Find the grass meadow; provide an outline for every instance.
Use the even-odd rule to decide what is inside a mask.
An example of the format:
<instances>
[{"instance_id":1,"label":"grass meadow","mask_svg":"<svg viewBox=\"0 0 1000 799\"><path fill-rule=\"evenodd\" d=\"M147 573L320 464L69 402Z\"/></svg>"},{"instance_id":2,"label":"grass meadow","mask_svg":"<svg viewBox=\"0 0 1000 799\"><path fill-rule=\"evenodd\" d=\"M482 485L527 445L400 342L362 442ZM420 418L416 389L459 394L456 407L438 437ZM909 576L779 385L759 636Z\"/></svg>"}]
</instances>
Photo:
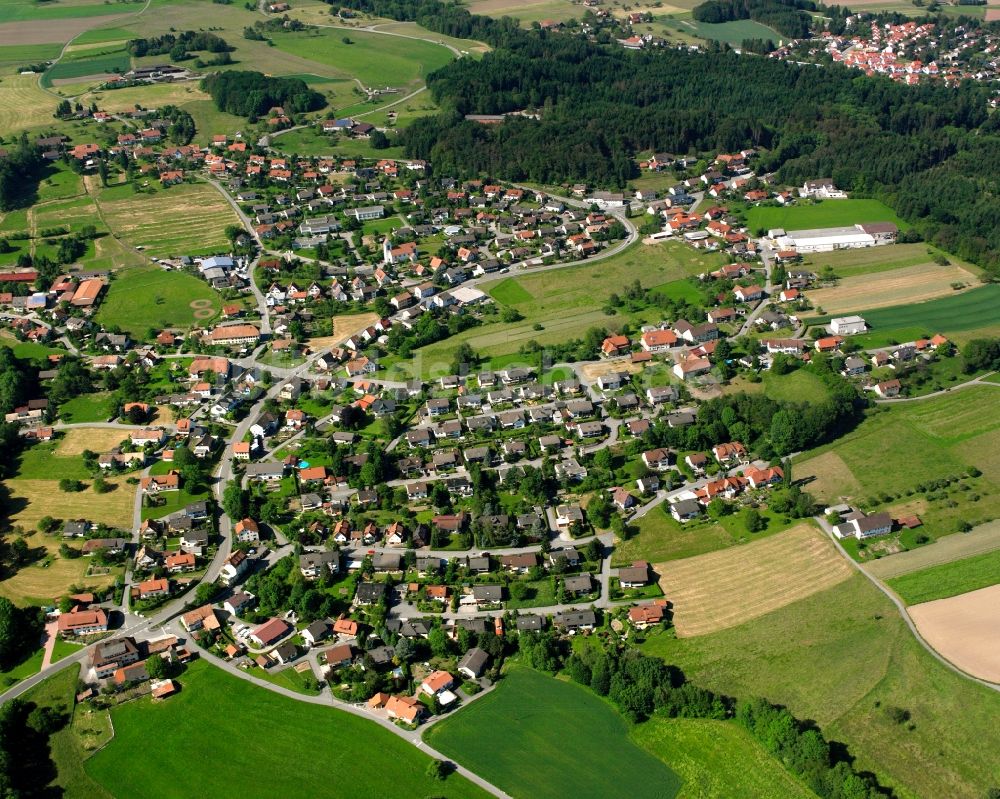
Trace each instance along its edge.
<instances>
[{"instance_id":1,"label":"grass meadow","mask_svg":"<svg viewBox=\"0 0 1000 799\"><path fill-rule=\"evenodd\" d=\"M486 797L486 793L454 773L441 783L425 774L429 758L405 741L367 721L331 708L296 702L228 674L203 662L194 662L179 679L184 690L164 703L155 703L146 698L117 707L112 713L115 736L111 743L84 763L87 775L115 796L138 794L148 797L260 795L265 771L267 795L351 797L378 799L388 796ZM254 730L248 735L248 722Z\"/></svg>"},{"instance_id":2,"label":"grass meadow","mask_svg":"<svg viewBox=\"0 0 1000 799\"><path fill-rule=\"evenodd\" d=\"M107 295L98 312L97 320L107 326L116 325L134 336L143 337L150 328L159 329L170 327L188 328L209 323L217 316L221 306L220 295L204 281L185 272L165 271L156 267L138 267L119 274L110 284Z\"/></svg>"},{"instance_id":3,"label":"grass meadow","mask_svg":"<svg viewBox=\"0 0 1000 799\"><path fill-rule=\"evenodd\" d=\"M121 185L108 188L98 194L97 200L106 223L116 235L134 246L143 246L149 256L194 255L228 251L229 245L224 233L226 226L240 222L221 194L209 185L184 183L165 189L156 189L147 194L136 194L131 186Z\"/></svg>"},{"instance_id":4,"label":"grass meadow","mask_svg":"<svg viewBox=\"0 0 1000 799\"><path fill-rule=\"evenodd\" d=\"M761 206L750 208L747 212L748 227L753 231L780 228L791 230L849 226L869 222L893 222L903 229L907 225L897 217L894 211L878 200L860 199L847 199L843 200L828 200L811 203L803 203L787 207L771 206Z\"/></svg>"},{"instance_id":5,"label":"grass meadow","mask_svg":"<svg viewBox=\"0 0 1000 799\"><path fill-rule=\"evenodd\" d=\"M1000 580L1000 549L967 558L913 572L887 580L888 585L909 605L955 596L997 584Z\"/></svg>"},{"instance_id":6,"label":"grass meadow","mask_svg":"<svg viewBox=\"0 0 1000 799\"><path fill-rule=\"evenodd\" d=\"M856 767L873 771L901 797L949 796L958 799L981 799L1000 771L1000 750L995 720L1000 710L1000 695L955 674L932 658L915 640L888 599L860 575L743 625L704 636L680 639L665 635L649 637L642 648L678 666L697 684L740 697L759 695L787 706L797 717L815 720L828 738L843 742L857 759ZM909 711L910 723L898 724L890 713L893 707Z\"/></svg>"},{"instance_id":7,"label":"grass meadow","mask_svg":"<svg viewBox=\"0 0 1000 799\"><path fill-rule=\"evenodd\" d=\"M629 737L629 726L611 705L580 685L554 679L527 668L514 667L492 693L430 728L424 736L431 746L468 767L517 799L560 799L569 795L582 799L602 799L609 796L628 796L635 799L676 797L681 779L662 761L638 747Z\"/></svg>"}]
</instances>

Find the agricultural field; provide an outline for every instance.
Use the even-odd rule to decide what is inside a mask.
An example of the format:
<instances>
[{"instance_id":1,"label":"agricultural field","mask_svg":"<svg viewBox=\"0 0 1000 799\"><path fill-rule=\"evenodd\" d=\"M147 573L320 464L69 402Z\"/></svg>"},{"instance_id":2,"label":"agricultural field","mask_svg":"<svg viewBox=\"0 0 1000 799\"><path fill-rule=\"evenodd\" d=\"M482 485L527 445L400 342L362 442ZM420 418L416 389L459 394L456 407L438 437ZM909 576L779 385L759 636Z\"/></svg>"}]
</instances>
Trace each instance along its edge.
<instances>
[{"instance_id":1,"label":"agricultural field","mask_svg":"<svg viewBox=\"0 0 1000 799\"><path fill-rule=\"evenodd\" d=\"M859 426L835 442L795 458L794 477L807 482L804 488L823 502L856 501L871 507L889 507L920 501L921 534L932 540L955 532L959 521L975 525L1000 517L1000 449L1000 414L996 413L997 387L983 385L917 402L900 404L871 413ZM928 489L925 483L944 477L963 478L944 489ZM966 476L972 465L984 473L979 477Z\"/></svg>"},{"instance_id":2,"label":"agricultural field","mask_svg":"<svg viewBox=\"0 0 1000 799\"><path fill-rule=\"evenodd\" d=\"M485 797L485 793L455 773L440 783L425 774L429 758L405 741L370 722L331 708L297 702L256 686L202 662L194 662L180 678L184 690L168 702L156 705L148 698L118 706L111 714L115 736L109 745L84 762L87 775L115 796L138 793L149 798L203 795L253 795L259 792L261 763L283 764L281 768L268 770L268 793L354 797L414 796ZM253 707L255 735L246 737L247 708ZM213 751L213 758L204 757L205 751ZM187 764L183 770L176 767L179 761ZM155 738L157 747L147 746Z\"/></svg>"},{"instance_id":3,"label":"agricultural field","mask_svg":"<svg viewBox=\"0 0 1000 799\"><path fill-rule=\"evenodd\" d=\"M787 706L798 718L815 720L829 739L843 742L857 759L855 767L870 770L901 797L949 796L958 799L981 799L1000 771L1000 757L995 720L1000 710L1000 695L952 672L926 652L908 631L893 604L862 575L858 575L740 626L693 638L649 637L642 649L680 667L694 683L737 697L758 695ZM896 722L895 707L909 713L909 724Z\"/></svg>"},{"instance_id":4,"label":"agricultural field","mask_svg":"<svg viewBox=\"0 0 1000 799\"><path fill-rule=\"evenodd\" d=\"M390 157L401 157L403 152L401 147L391 147L375 151L367 140L353 139L336 135L325 134L314 127L309 127L290 131L274 137L272 143L275 148L284 152L307 156L319 156L339 154L346 156Z\"/></svg>"},{"instance_id":5,"label":"agricultural field","mask_svg":"<svg viewBox=\"0 0 1000 799\"><path fill-rule=\"evenodd\" d=\"M736 723L696 719L671 719L655 716L646 722L633 728L631 735L633 740L653 755L666 762L684 781L677 799L814 799L815 795L790 774Z\"/></svg>"},{"instance_id":6,"label":"agricultural field","mask_svg":"<svg viewBox=\"0 0 1000 799\"><path fill-rule=\"evenodd\" d=\"M470 13L498 18L506 16L518 19L525 25L538 21L549 19L563 21L580 16L580 9L566 0L524 0L520 2L516 0L475 0L468 5Z\"/></svg>"},{"instance_id":7,"label":"agricultural field","mask_svg":"<svg viewBox=\"0 0 1000 799\"><path fill-rule=\"evenodd\" d=\"M117 275L110 285L107 294L97 314L97 321L106 326L116 326L141 339L149 329L184 328L207 325L217 316L221 307L220 295L203 280L184 272L168 271L150 266L130 269Z\"/></svg>"},{"instance_id":8,"label":"agricultural field","mask_svg":"<svg viewBox=\"0 0 1000 799\"><path fill-rule=\"evenodd\" d=\"M993 521L980 525L969 532L961 535L948 536L936 541L931 545L903 552L868 563L865 568L870 574L887 581L894 578L990 552L1000 549L1000 521Z\"/></svg>"},{"instance_id":9,"label":"agricultural field","mask_svg":"<svg viewBox=\"0 0 1000 799\"><path fill-rule=\"evenodd\" d=\"M330 77L355 77L368 87L389 87L401 88L424 79L426 75L450 62L454 56L446 47L426 41L361 31L327 30L274 34L273 39L276 47L286 52L328 67L334 71Z\"/></svg>"},{"instance_id":10,"label":"agricultural field","mask_svg":"<svg viewBox=\"0 0 1000 799\"><path fill-rule=\"evenodd\" d=\"M811 290L805 294L813 306L829 314L843 314L855 311L863 307L868 309L924 302L928 300L956 295L956 286L963 288L979 284L975 274L956 264L941 266L931 263L845 278L834 287Z\"/></svg>"},{"instance_id":11,"label":"agricultural field","mask_svg":"<svg viewBox=\"0 0 1000 799\"><path fill-rule=\"evenodd\" d=\"M130 186L116 186L101 192L97 198L102 215L114 234L132 246L142 246L149 256L194 255L228 251L229 245L224 233L226 226L240 222L222 195L207 184L181 184L165 189L159 189L143 195L135 194Z\"/></svg>"},{"instance_id":12,"label":"agricultural field","mask_svg":"<svg viewBox=\"0 0 1000 799\"><path fill-rule=\"evenodd\" d=\"M742 547L654 565L662 589L674 607L674 623L678 636L687 637L703 635L739 625L830 587L849 578L852 569L836 551L825 536L808 523L803 523L790 530Z\"/></svg>"},{"instance_id":13,"label":"agricultural field","mask_svg":"<svg viewBox=\"0 0 1000 799\"><path fill-rule=\"evenodd\" d=\"M38 44L0 44L0 65L16 65L33 64L57 58L62 50L62 45L58 43L40 43Z\"/></svg>"},{"instance_id":14,"label":"agricultural field","mask_svg":"<svg viewBox=\"0 0 1000 799\"><path fill-rule=\"evenodd\" d=\"M1000 583L1000 549L942 564L888 579L886 583L909 605L914 605L935 600L945 599Z\"/></svg>"},{"instance_id":15,"label":"agricultural field","mask_svg":"<svg viewBox=\"0 0 1000 799\"><path fill-rule=\"evenodd\" d=\"M1000 598L1000 584L991 586L953 596L917 604L908 609L909 614L923 638L940 654L967 674L995 683L1000 682L1000 619L996 611ZM996 559L991 564L994 579L996 579Z\"/></svg>"},{"instance_id":16,"label":"agricultural field","mask_svg":"<svg viewBox=\"0 0 1000 799\"><path fill-rule=\"evenodd\" d=\"M676 796L682 780L658 758L646 753L629 739L629 726L613 707L587 689L572 683L560 681L524 667L511 668L505 678L492 693L430 728L425 735L428 744L476 772L517 799L559 799L570 796L586 799L614 796L663 799Z\"/></svg>"},{"instance_id":17,"label":"agricultural field","mask_svg":"<svg viewBox=\"0 0 1000 799\"><path fill-rule=\"evenodd\" d=\"M753 231L775 229L796 230L848 226L869 222L892 222L904 230L907 226L889 207L877 200L861 199L829 200L810 203L806 202L788 207L762 206L750 208L747 212L748 227Z\"/></svg>"},{"instance_id":18,"label":"agricultural field","mask_svg":"<svg viewBox=\"0 0 1000 799\"><path fill-rule=\"evenodd\" d=\"M68 82L91 76L98 75L127 72L131 66L131 57L124 51L116 52L75 59L63 59L47 70L42 79L42 86L49 86L58 81L64 81Z\"/></svg>"},{"instance_id":19,"label":"agricultural field","mask_svg":"<svg viewBox=\"0 0 1000 799\"><path fill-rule=\"evenodd\" d=\"M28 529L34 528L39 520L45 516L57 518L86 518L94 522L125 529L132 528L134 501L136 486L127 484L125 476L106 478L106 482L115 487L104 494L96 494L90 480L84 480L85 490L68 494L59 490L59 478L27 478L17 477L6 481L10 490L12 511L9 517L12 523Z\"/></svg>"},{"instance_id":20,"label":"agricultural field","mask_svg":"<svg viewBox=\"0 0 1000 799\"><path fill-rule=\"evenodd\" d=\"M37 84L38 79L36 75L24 75L0 74L0 136L7 136L24 128L37 127L49 123L55 110L57 100L40 89Z\"/></svg>"}]
</instances>

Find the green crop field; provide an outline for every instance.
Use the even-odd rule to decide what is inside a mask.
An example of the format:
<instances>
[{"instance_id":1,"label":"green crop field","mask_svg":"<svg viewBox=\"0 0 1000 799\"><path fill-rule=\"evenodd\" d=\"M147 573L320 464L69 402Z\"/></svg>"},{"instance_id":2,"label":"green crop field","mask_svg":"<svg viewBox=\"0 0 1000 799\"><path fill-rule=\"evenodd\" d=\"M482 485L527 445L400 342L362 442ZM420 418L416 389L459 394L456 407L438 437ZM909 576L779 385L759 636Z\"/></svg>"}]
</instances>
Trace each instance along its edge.
<instances>
[{"instance_id":1,"label":"green crop field","mask_svg":"<svg viewBox=\"0 0 1000 799\"><path fill-rule=\"evenodd\" d=\"M819 228L849 226L860 223L873 222L893 222L901 228L907 227L889 207L877 200L861 199L847 199L845 200L829 200L808 204L793 205L789 207L766 206L750 208L747 212L747 222L751 230L782 228L786 230L795 230Z\"/></svg>"},{"instance_id":2,"label":"green crop field","mask_svg":"<svg viewBox=\"0 0 1000 799\"><path fill-rule=\"evenodd\" d=\"M50 86L54 80L59 80L77 78L105 73L127 72L131 65L130 57L126 52L122 51L97 56L61 61L50 68L44 75L42 80L44 85Z\"/></svg>"},{"instance_id":3,"label":"green crop field","mask_svg":"<svg viewBox=\"0 0 1000 799\"><path fill-rule=\"evenodd\" d=\"M117 707L112 713L115 736L111 743L84 764L88 775L116 796L137 794L148 797L259 795L262 789L261 768L266 769L267 795L353 797L417 796L484 797L485 793L457 775L451 775L445 783L437 782L424 774L429 759L408 743L370 722L328 707L296 702L230 675L203 662L196 662L181 676L182 692L159 705L146 698ZM247 719L252 718L253 735L247 736Z\"/></svg>"},{"instance_id":4,"label":"green crop field","mask_svg":"<svg viewBox=\"0 0 1000 799\"><path fill-rule=\"evenodd\" d=\"M494 285L490 290L490 295L496 300L504 304L514 304L526 302L532 300L532 295L521 286L517 279L513 278L508 278Z\"/></svg>"},{"instance_id":5,"label":"green crop field","mask_svg":"<svg viewBox=\"0 0 1000 799\"><path fill-rule=\"evenodd\" d=\"M4 22L16 22L38 20L60 20L129 13L139 10L142 5L141 0L133 0L127 3L81 2L72 0L57 2L37 2L33 0L1 0L0 5L0 19Z\"/></svg>"},{"instance_id":6,"label":"green crop field","mask_svg":"<svg viewBox=\"0 0 1000 799\"><path fill-rule=\"evenodd\" d=\"M111 284L96 319L105 326L115 325L140 338L151 328L178 327L183 328L210 323L221 309L220 295L203 280L182 272L168 272L156 267L138 267L119 274Z\"/></svg>"},{"instance_id":7,"label":"green crop field","mask_svg":"<svg viewBox=\"0 0 1000 799\"><path fill-rule=\"evenodd\" d=\"M828 738L846 743L859 768L873 771L902 798L946 796L956 799L981 799L1000 773L1000 742L995 721L1000 711L1000 695L952 672L927 653L908 631L893 604L863 577L857 574L843 583L740 626L708 635L679 639L664 635L649 638L642 648L682 668L692 682L736 697L760 696L785 705L799 718L815 720ZM900 708L910 713L910 722L903 725L892 719L891 708Z\"/></svg>"},{"instance_id":8,"label":"green crop field","mask_svg":"<svg viewBox=\"0 0 1000 799\"><path fill-rule=\"evenodd\" d=\"M41 44L13 45L0 45L0 64L16 64L20 65L33 64L58 58L63 46L59 43L43 43Z\"/></svg>"},{"instance_id":9,"label":"green crop field","mask_svg":"<svg viewBox=\"0 0 1000 799\"><path fill-rule=\"evenodd\" d=\"M951 597L1000 583L1000 550L998 550L943 564L889 579L886 583L909 605Z\"/></svg>"},{"instance_id":10,"label":"green crop field","mask_svg":"<svg viewBox=\"0 0 1000 799\"><path fill-rule=\"evenodd\" d=\"M453 57L447 47L419 40L352 30L325 30L317 32L276 34L272 37L276 46L281 50L332 68L345 77L354 76L369 87L400 87L425 78L427 74L447 64ZM350 40L350 44L344 42L345 37Z\"/></svg>"},{"instance_id":11,"label":"green crop field","mask_svg":"<svg viewBox=\"0 0 1000 799\"><path fill-rule=\"evenodd\" d=\"M629 726L613 707L585 688L521 667L512 669L494 692L427 730L426 742L517 798L534 799L573 797L581 799L627 796L631 799L675 797L681 781L663 762L641 750L629 738Z\"/></svg>"},{"instance_id":12,"label":"green crop field","mask_svg":"<svg viewBox=\"0 0 1000 799\"><path fill-rule=\"evenodd\" d=\"M961 293L922 303L883 308L862 313L874 332L903 328L918 327L932 331L963 331L1000 323L1000 285L989 284Z\"/></svg>"},{"instance_id":13,"label":"green crop field","mask_svg":"<svg viewBox=\"0 0 1000 799\"><path fill-rule=\"evenodd\" d=\"M717 721L655 717L633 729L631 738L650 753L668 763L683 778L684 784L679 795L681 799L815 799L815 795L790 774L737 724Z\"/></svg>"},{"instance_id":14,"label":"green crop field","mask_svg":"<svg viewBox=\"0 0 1000 799\"><path fill-rule=\"evenodd\" d=\"M136 38L137 34L133 31L129 29L117 27L109 28L98 28L83 32L74 39L72 44L75 46L127 40Z\"/></svg>"}]
</instances>

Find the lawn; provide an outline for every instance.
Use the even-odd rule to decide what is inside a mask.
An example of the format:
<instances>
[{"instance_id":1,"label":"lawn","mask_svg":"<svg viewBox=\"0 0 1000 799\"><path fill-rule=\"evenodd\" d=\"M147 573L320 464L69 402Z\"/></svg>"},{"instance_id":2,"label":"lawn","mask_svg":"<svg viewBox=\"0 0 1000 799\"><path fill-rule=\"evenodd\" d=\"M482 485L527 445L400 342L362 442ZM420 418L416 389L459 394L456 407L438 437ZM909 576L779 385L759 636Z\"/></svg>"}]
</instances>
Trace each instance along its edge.
<instances>
[{"instance_id":1,"label":"lawn","mask_svg":"<svg viewBox=\"0 0 1000 799\"><path fill-rule=\"evenodd\" d=\"M63 457L57 456L58 442L35 443L20 454L17 476L23 479L65 479L90 480L90 475L84 466L83 458L78 456ZM119 438L125 437L119 432Z\"/></svg>"},{"instance_id":2,"label":"lawn","mask_svg":"<svg viewBox=\"0 0 1000 799\"><path fill-rule=\"evenodd\" d=\"M48 356L53 354L64 355L66 350L28 341L19 341L6 333L0 334L0 345L11 349L15 357L24 360L47 363Z\"/></svg>"},{"instance_id":3,"label":"lawn","mask_svg":"<svg viewBox=\"0 0 1000 799\"><path fill-rule=\"evenodd\" d=\"M777 228L792 230L850 226L868 222L891 222L903 229L908 226L898 218L893 210L878 200L862 199L830 200L809 203L803 203L787 207L763 206L750 208L747 212L748 227L753 231Z\"/></svg>"},{"instance_id":4,"label":"lawn","mask_svg":"<svg viewBox=\"0 0 1000 799\"><path fill-rule=\"evenodd\" d=\"M911 605L954 596L997 584L1000 580L1000 550L997 550L925 569L889 579L887 583L907 604Z\"/></svg>"},{"instance_id":5,"label":"lawn","mask_svg":"<svg viewBox=\"0 0 1000 799\"><path fill-rule=\"evenodd\" d=\"M429 42L361 31L315 30L307 32L281 33L272 36L275 46L281 50L332 68L342 77L356 77L367 86L383 88L387 86L400 88L416 81L422 81L426 75L450 62L453 56L446 47Z\"/></svg>"},{"instance_id":6,"label":"lawn","mask_svg":"<svg viewBox=\"0 0 1000 799\"><path fill-rule=\"evenodd\" d=\"M650 637L642 648L680 667L694 683L737 697L760 695L787 706L799 718L815 720L829 739L846 743L860 770L871 770L901 797L949 796L958 799L981 799L1000 773L1000 752L996 719L1000 713L1000 695L955 674L932 658L912 637L891 602L859 574L838 585L735 628L696 638L677 639L665 635ZM897 724L887 711L895 706L910 712L910 724Z\"/></svg>"},{"instance_id":7,"label":"lawn","mask_svg":"<svg viewBox=\"0 0 1000 799\"><path fill-rule=\"evenodd\" d=\"M120 706L111 713L116 738L84 764L87 773L115 796L136 795L150 797L261 795L261 768L267 771L266 790L267 795L353 797L413 796L484 797L488 795L456 774L438 783L424 773L430 760L409 743L365 720L328 707L297 702L230 675L203 662L195 662L180 678L183 692L159 705L146 698ZM248 735L247 721L252 723L253 733Z\"/></svg>"},{"instance_id":8,"label":"lawn","mask_svg":"<svg viewBox=\"0 0 1000 799\"><path fill-rule=\"evenodd\" d=\"M96 393L79 396L65 403L59 407L59 420L66 423L82 423L107 422L113 414L116 403L113 395L109 392L96 392Z\"/></svg>"},{"instance_id":9,"label":"lawn","mask_svg":"<svg viewBox=\"0 0 1000 799\"><path fill-rule=\"evenodd\" d=\"M40 648L22 662L11 668L6 671L0 671L0 687L4 690L27 678L40 671L43 662L44 654L44 650Z\"/></svg>"},{"instance_id":10,"label":"lawn","mask_svg":"<svg viewBox=\"0 0 1000 799\"><path fill-rule=\"evenodd\" d=\"M160 495L164 500L163 505L151 506L142 505L141 516L143 520L151 518L162 518L184 508L190 503L208 498L208 492L194 494L182 489L175 491L167 491Z\"/></svg>"},{"instance_id":11,"label":"lawn","mask_svg":"<svg viewBox=\"0 0 1000 799\"><path fill-rule=\"evenodd\" d=\"M164 189L156 189L147 194L135 194L126 186L116 186L101 192L97 199L106 222L114 233L133 246L143 246L150 256L167 256L208 254L227 251L231 248L224 232L227 225L239 224L238 218L221 194L209 185L199 184L181 184Z\"/></svg>"},{"instance_id":12,"label":"lawn","mask_svg":"<svg viewBox=\"0 0 1000 799\"><path fill-rule=\"evenodd\" d=\"M666 764L639 748L629 738L629 726L613 707L588 690L573 683L560 681L524 667L514 667L492 693L430 728L424 736L431 746L476 772L514 797L597 799L613 796L627 796L631 799L675 797L682 781Z\"/></svg>"},{"instance_id":13,"label":"lawn","mask_svg":"<svg viewBox=\"0 0 1000 799\"><path fill-rule=\"evenodd\" d=\"M307 689L305 685L305 677L313 676L311 670L303 674L292 667L275 671L260 669L254 669L253 675L268 682L299 693L315 696L320 694L320 689Z\"/></svg>"},{"instance_id":14,"label":"lawn","mask_svg":"<svg viewBox=\"0 0 1000 799\"><path fill-rule=\"evenodd\" d=\"M763 374L761 383L751 383L741 380L735 380L726 393L742 392L751 393L762 392L770 398L778 401L820 403L829 399L829 391L818 376L806 368L800 368L794 371L781 375L768 371Z\"/></svg>"},{"instance_id":15,"label":"lawn","mask_svg":"<svg viewBox=\"0 0 1000 799\"><path fill-rule=\"evenodd\" d=\"M153 266L133 268L117 275L110 285L107 295L97 315L97 321L106 326L116 326L141 339L151 328L158 330L165 327L184 328L209 324L217 315L221 306L220 295L204 281L187 273L163 270Z\"/></svg>"},{"instance_id":16,"label":"lawn","mask_svg":"<svg viewBox=\"0 0 1000 799\"><path fill-rule=\"evenodd\" d=\"M684 780L678 799L815 799L815 795L786 770L737 723L695 719L670 719L657 716L632 729L631 738L652 754L664 761Z\"/></svg>"}]
</instances>

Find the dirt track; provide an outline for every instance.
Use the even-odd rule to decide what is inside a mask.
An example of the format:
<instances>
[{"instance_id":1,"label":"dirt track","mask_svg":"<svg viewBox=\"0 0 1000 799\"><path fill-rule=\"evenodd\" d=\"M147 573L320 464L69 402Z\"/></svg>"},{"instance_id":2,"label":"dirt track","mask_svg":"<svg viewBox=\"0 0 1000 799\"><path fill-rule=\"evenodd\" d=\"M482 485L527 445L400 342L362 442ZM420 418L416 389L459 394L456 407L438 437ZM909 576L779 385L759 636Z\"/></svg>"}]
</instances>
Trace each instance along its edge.
<instances>
[{"instance_id":1,"label":"dirt track","mask_svg":"<svg viewBox=\"0 0 1000 799\"><path fill-rule=\"evenodd\" d=\"M985 680L1000 683L1000 615L996 612L1000 604L1000 584L957 596L916 605L909 609L910 615L924 639L939 653L963 671Z\"/></svg>"}]
</instances>

